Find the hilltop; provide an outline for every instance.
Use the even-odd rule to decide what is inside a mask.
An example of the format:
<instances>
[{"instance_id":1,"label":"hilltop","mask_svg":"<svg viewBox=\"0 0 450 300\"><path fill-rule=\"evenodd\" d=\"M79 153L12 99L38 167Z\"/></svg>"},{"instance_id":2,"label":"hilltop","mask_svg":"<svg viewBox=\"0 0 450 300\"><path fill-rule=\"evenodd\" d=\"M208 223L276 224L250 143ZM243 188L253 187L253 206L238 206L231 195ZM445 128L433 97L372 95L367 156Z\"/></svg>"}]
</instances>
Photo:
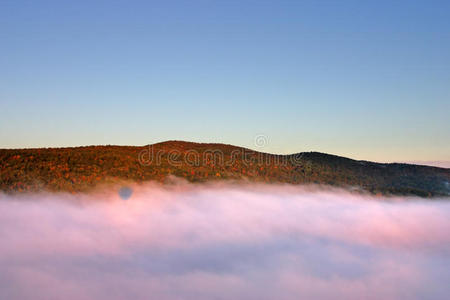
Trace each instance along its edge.
<instances>
[{"instance_id":1,"label":"hilltop","mask_svg":"<svg viewBox=\"0 0 450 300\"><path fill-rule=\"evenodd\" d=\"M163 183L174 176L183 178L191 182L204 182L214 180L226 180L275 183L304 184L319 184L364 190L376 194L413 195L428 197L433 196L450 196L450 169L418 165L394 163L389 164L355 160L338 156L316 152L306 152L289 155L279 155L264 153L236 146L221 144L196 143L179 141L168 141L147 146L93 146L62 148L0 149L0 190L9 193L46 190L48 191L84 192L104 184L123 182L138 182L157 181Z\"/></svg>"}]
</instances>

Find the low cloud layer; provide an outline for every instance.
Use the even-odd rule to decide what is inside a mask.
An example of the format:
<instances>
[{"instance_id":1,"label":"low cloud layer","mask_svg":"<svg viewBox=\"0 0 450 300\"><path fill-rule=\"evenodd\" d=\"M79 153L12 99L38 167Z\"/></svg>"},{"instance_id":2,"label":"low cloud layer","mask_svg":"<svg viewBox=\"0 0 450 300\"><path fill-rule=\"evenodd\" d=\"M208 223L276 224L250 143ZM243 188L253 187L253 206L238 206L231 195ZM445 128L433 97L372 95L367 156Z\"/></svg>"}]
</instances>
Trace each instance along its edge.
<instances>
[{"instance_id":1,"label":"low cloud layer","mask_svg":"<svg viewBox=\"0 0 450 300\"><path fill-rule=\"evenodd\" d=\"M125 200L120 197L119 190L86 195L46 194L19 196L0 195L0 299L280 299L448 299L450 295L448 284L450 273L450 202L443 200L421 200L417 198L380 198L334 190L318 190L289 186L255 185L250 186L181 184L170 187L152 185L133 187L131 196Z\"/></svg>"}]
</instances>

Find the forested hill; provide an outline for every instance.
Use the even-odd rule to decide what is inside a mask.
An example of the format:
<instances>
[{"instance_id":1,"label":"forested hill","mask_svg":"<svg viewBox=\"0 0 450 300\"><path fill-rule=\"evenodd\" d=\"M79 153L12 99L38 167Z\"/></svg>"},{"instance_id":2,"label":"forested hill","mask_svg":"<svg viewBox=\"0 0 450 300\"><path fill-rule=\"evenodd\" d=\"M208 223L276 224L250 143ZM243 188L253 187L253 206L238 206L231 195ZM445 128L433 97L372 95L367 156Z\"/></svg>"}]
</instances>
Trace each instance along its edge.
<instances>
[{"instance_id":1,"label":"forested hill","mask_svg":"<svg viewBox=\"0 0 450 300\"><path fill-rule=\"evenodd\" d=\"M52 191L80 192L89 191L97 186L116 183L156 181L167 182L174 176L183 178L191 182L203 182L213 180L225 180L278 183L303 184L313 183L364 190L376 194L415 195L427 197L450 195L450 169L397 163L387 164L359 161L337 156L315 152L307 152L290 155L272 155L226 144L205 144L176 141L170 141L147 146L140 147L128 146L94 146L62 148L12 149L0 149L0 190L7 192L32 192L41 190Z\"/></svg>"}]
</instances>

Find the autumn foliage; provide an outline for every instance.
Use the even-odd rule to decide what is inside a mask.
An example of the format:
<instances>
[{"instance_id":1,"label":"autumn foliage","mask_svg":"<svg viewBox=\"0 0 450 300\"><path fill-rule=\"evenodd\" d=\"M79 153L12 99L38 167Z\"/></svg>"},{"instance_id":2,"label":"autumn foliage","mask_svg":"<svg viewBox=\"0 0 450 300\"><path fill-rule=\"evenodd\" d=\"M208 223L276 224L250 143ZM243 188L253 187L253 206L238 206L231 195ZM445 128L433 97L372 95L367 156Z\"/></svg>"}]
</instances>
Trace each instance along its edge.
<instances>
[{"instance_id":1,"label":"autumn foliage","mask_svg":"<svg viewBox=\"0 0 450 300\"><path fill-rule=\"evenodd\" d=\"M241 180L258 182L300 184L309 183L348 187L368 191L372 193L393 194L411 194L423 196L449 195L450 169L402 164L381 164L369 162L357 161L341 157L314 152L283 156L262 153L229 145L217 144L203 144L173 141L152 145L153 155L159 155L158 159L143 161L140 157L144 151L148 151L149 147L113 146L95 146L63 148L15 149L0 149L0 189L6 192L20 192L46 190L51 191L79 192L86 191L103 184L122 182L135 182L140 183L150 181L165 182L172 177L180 177L192 182L203 182L211 180ZM219 152L222 156L213 156Z\"/></svg>"}]
</instances>

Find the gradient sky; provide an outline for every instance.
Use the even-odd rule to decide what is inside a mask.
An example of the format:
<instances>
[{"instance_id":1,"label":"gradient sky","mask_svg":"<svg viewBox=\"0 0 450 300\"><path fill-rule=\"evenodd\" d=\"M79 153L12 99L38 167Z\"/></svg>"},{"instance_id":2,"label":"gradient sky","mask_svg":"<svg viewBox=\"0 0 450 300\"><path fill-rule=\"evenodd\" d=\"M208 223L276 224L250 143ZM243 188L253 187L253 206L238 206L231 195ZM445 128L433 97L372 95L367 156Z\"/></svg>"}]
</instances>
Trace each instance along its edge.
<instances>
[{"instance_id":1,"label":"gradient sky","mask_svg":"<svg viewBox=\"0 0 450 300\"><path fill-rule=\"evenodd\" d=\"M312 150L377 161L450 160L450 1L127 1L4 1L0 1L0 148L118 144L141 145L172 139L206 142L223 142L276 153L288 153ZM267 136L268 144L260 149L254 145L254 137L261 134Z\"/></svg>"}]
</instances>

